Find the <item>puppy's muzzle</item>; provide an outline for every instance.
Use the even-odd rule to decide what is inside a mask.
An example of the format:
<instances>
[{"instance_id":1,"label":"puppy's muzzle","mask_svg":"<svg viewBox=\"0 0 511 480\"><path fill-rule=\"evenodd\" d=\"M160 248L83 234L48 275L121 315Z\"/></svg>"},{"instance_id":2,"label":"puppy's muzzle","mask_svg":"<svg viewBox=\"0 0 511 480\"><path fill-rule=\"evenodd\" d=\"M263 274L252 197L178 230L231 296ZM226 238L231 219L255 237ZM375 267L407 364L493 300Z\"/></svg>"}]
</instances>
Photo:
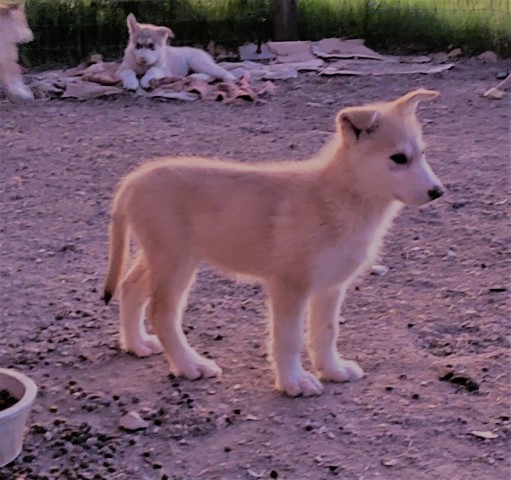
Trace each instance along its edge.
<instances>
[{"instance_id":1,"label":"puppy's muzzle","mask_svg":"<svg viewBox=\"0 0 511 480\"><path fill-rule=\"evenodd\" d=\"M441 187L437 186L435 186L435 187L427 191L429 197L431 201L441 197L444 193L444 191Z\"/></svg>"}]
</instances>

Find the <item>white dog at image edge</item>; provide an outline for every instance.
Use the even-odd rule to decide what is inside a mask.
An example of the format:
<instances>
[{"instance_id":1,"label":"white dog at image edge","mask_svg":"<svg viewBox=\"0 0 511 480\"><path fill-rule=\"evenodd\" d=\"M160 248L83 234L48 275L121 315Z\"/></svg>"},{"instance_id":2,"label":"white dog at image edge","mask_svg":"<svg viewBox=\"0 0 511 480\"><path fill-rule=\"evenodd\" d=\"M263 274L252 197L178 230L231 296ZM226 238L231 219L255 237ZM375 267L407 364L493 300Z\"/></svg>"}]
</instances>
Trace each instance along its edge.
<instances>
[{"instance_id":1,"label":"white dog at image edge","mask_svg":"<svg viewBox=\"0 0 511 480\"><path fill-rule=\"evenodd\" d=\"M276 388L291 396L320 394L323 389L320 379L337 382L358 380L365 374L356 362L340 358L336 345L339 329L339 310L348 285L374 261L385 234L403 205L422 205L441 196L444 188L426 160L421 128L414 112L419 102L435 98L438 92L420 89L392 101L342 109L336 116L337 133L321 152L309 161L248 164L201 158L166 158L143 164L123 179L114 198L111 218L109 264L103 300L108 303L120 282L120 319L122 348L141 357L165 351L173 374L191 379L220 375L221 370L213 360L203 357L190 346L182 328L182 318L188 294L201 258L225 271L257 280L267 289L270 314L270 352L276 375ZM129 232L136 238L139 249L135 261L127 273L123 274L129 243ZM306 317L308 321L308 348L314 373L305 370L300 359L304 344ZM156 336L146 333L144 319L145 307Z\"/></svg>"},{"instance_id":2,"label":"white dog at image edge","mask_svg":"<svg viewBox=\"0 0 511 480\"><path fill-rule=\"evenodd\" d=\"M134 15L129 13L127 20L129 35L129 42L124 54L123 61L117 73L118 78L122 81L124 89L137 90L139 86L145 89L149 88L152 79L176 76L185 76L192 72L203 73L230 83L236 79L231 73L216 64L213 58L206 52L197 48L185 47L173 47L166 44L168 39L174 37L172 30L166 27L138 23Z\"/></svg>"},{"instance_id":3,"label":"white dog at image edge","mask_svg":"<svg viewBox=\"0 0 511 480\"><path fill-rule=\"evenodd\" d=\"M28 25L25 14L24 2L10 2L0 0L0 83L9 97L13 99L26 100L33 100L34 96L30 89L24 84L21 73L21 69L18 63L18 44L27 43L33 40L33 35Z\"/></svg>"}]
</instances>

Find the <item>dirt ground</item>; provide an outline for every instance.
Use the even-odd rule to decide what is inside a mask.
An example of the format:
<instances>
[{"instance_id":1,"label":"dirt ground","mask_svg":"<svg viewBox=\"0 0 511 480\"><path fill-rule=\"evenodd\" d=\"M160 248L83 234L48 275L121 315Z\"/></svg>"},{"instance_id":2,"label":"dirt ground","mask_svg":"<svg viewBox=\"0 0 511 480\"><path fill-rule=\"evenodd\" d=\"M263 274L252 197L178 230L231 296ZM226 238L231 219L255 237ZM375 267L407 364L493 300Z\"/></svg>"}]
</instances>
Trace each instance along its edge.
<instances>
[{"instance_id":1,"label":"dirt ground","mask_svg":"<svg viewBox=\"0 0 511 480\"><path fill-rule=\"evenodd\" d=\"M511 69L510 60L488 65L476 60L460 60L454 69L438 75L321 78L309 73L277 84L277 94L266 104L179 103L127 98L83 102L57 101L18 105L0 99L1 223L1 297L0 365L28 373L41 389L30 418L23 454L0 471L0 479L116 479L229 480L259 478L301 479L503 480L510 474L509 261L510 93L500 101L480 98L481 92L497 83L494 74ZM318 150L332 132L335 113L342 107L397 96L419 86L440 90L441 97L420 107L430 162L449 190L445 197L423 208L405 208L387 238L380 262L389 269L385 276L367 273L351 288L345 303L339 349L348 358L358 360L368 376L354 384L327 384L324 395L313 398L287 398L273 390L273 376L266 357L265 294L259 286L232 283L205 266L200 272L184 320L191 345L214 358L224 370L223 377L192 382L171 378L163 355L139 359L118 350L118 301L106 308L100 300L106 266L110 199L118 179L144 159L171 154L215 155L248 162L306 158ZM121 415L135 409L150 424L145 430L130 434L118 428Z\"/></svg>"}]
</instances>

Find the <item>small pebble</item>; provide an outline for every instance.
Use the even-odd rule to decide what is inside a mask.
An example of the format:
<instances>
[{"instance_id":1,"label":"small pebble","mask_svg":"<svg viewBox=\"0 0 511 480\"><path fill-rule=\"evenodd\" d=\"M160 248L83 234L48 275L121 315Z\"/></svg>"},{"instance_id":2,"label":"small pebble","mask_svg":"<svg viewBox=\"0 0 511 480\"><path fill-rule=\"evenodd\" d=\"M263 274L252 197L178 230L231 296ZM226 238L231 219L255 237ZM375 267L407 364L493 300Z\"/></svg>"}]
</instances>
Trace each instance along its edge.
<instances>
[{"instance_id":1,"label":"small pebble","mask_svg":"<svg viewBox=\"0 0 511 480\"><path fill-rule=\"evenodd\" d=\"M148 424L145 420L141 418L139 413L135 411L130 411L122 417L119 422L119 426L125 430L130 431L134 431L147 428Z\"/></svg>"},{"instance_id":2,"label":"small pebble","mask_svg":"<svg viewBox=\"0 0 511 480\"><path fill-rule=\"evenodd\" d=\"M389 269L390 268L383 265L373 265L371 268L371 273L375 275L382 276L384 276L388 273Z\"/></svg>"}]
</instances>

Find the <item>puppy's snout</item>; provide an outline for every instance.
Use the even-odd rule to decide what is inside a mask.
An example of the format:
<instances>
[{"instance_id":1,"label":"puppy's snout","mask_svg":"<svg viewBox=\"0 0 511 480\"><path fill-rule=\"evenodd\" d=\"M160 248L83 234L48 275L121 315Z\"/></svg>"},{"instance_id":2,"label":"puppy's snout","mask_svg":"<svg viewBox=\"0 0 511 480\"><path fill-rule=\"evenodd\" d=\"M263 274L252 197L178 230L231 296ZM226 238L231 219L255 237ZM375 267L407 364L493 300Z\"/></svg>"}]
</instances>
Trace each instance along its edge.
<instances>
[{"instance_id":1,"label":"puppy's snout","mask_svg":"<svg viewBox=\"0 0 511 480\"><path fill-rule=\"evenodd\" d=\"M428 195L431 200L434 200L441 197L444 193L444 191L441 187L437 186L435 186L435 187L429 190L428 191Z\"/></svg>"},{"instance_id":2,"label":"puppy's snout","mask_svg":"<svg viewBox=\"0 0 511 480\"><path fill-rule=\"evenodd\" d=\"M23 33L20 39L20 42L18 43L28 43L32 41L34 37L32 31L28 29L26 29Z\"/></svg>"}]
</instances>

